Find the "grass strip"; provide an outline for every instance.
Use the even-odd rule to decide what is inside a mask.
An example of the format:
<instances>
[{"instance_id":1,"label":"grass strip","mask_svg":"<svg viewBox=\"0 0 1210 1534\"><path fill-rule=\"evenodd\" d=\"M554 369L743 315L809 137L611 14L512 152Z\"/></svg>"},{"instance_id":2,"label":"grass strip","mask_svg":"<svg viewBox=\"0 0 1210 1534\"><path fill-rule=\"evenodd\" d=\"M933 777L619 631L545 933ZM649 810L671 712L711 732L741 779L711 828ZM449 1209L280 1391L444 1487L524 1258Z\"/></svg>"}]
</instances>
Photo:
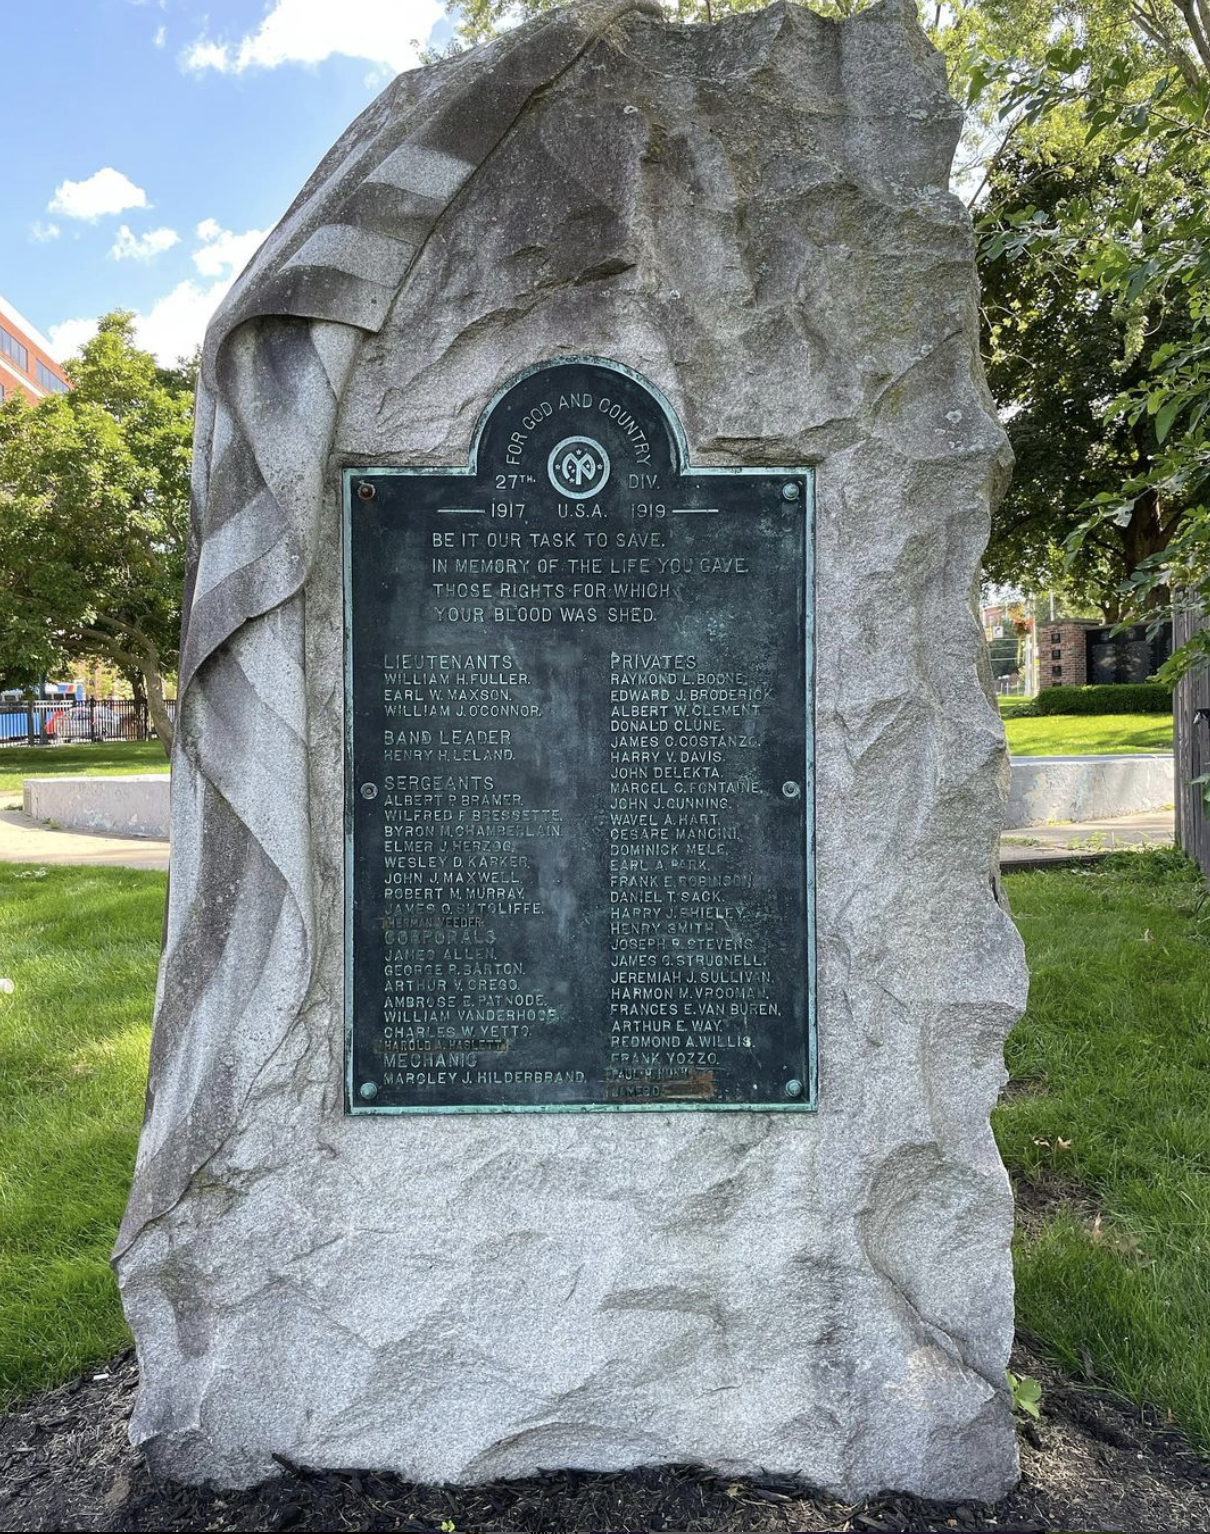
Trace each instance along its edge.
<instances>
[{"instance_id":1,"label":"grass strip","mask_svg":"<svg viewBox=\"0 0 1210 1534\"><path fill-rule=\"evenodd\" d=\"M143 742L115 742L58 746L6 746L0 749L0 796L20 795L23 778L81 774L110 776L132 773L167 772L170 766L159 741Z\"/></svg>"},{"instance_id":2,"label":"grass strip","mask_svg":"<svg viewBox=\"0 0 1210 1534\"><path fill-rule=\"evenodd\" d=\"M1173 746L1173 721L1171 716L1147 714L1095 715L1058 715L1043 717L1021 717L1012 712L1004 711L1004 722L1010 753L1016 756L1100 754L1171 751Z\"/></svg>"},{"instance_id":3,"label":"grass strip","mask_svg":"<svg viewBox=\"0 0 1210 1534\"><path fill-rule=\"evenodd\" d=\"M1029 1009L1008 1043L1014 1087L994 1114L997 1137L1021 1195L1024 1214L1015 1250L1020 1321L1066 1367L1093 1374L1135 1400L1165 1404L1203 1452L1210 1452L1210 897L1192 865L1170 850L1112 856L1089 869L1010 875L1006 881L1035 975ZM166 881L163 874L100 868L38 869L0 866L0 973L15 984L0 996L0 1392L11 1398L54 1384L112 1356L128 1340L107 1258L127 1193L141 1116L150 1015Z\"/></svg>"},{"instance_id":4,"label":"grass strip","mask_svg":"<svg viewBox=\"0 0 1210 1534\"><path fill-rule=\"evenodd\" d=\"M0 991L0 1399L10 1399L62 1381L111 1356L129 1341L108 1259L131 1179L144 1096L151 1014L166 886L165 874L106 868L53 868L0 864L0 976L14 985Z\"/></svg>"},{"instance_id":5,"label":"grass strip","mask_svg":"<svg viewBox=\"0 0 1210 1534\"><path fill-rule=\"evenodd\" d=\"M1203 1453L1210 1452L1210 895L1192 863L1170 848L1116 855L1084 869L1009 875L1005 883L1029 956L1032 979L1029 1009L1009 1040L1008 1061L1014 1084L993 1117L998 1140L1017 1187L1022 1216L1015 1248L1019 1321L1067 1368L1094 1375L1135 1401L1165 1404Z\"/></svg>"}]
</instances>

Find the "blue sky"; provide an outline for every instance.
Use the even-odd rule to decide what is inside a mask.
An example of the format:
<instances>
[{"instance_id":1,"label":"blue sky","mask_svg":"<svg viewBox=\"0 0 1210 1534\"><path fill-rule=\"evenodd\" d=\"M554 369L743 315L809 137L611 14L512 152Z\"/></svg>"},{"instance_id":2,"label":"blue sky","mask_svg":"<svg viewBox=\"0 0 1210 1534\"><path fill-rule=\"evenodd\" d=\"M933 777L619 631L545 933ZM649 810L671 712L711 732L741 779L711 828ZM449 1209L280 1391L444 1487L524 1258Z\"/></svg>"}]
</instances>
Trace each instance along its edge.
<instances>
[{"instance_id":1,"label":"blue sky","mask_svg":"<svg viewBox=\"0 0 1210 1534\"><path fill-rule=\"evenodd\" d=\"M415 44L441 43L452 31L441 0L7 0L0 8L0 58L4 58L7 139L0 232L0 293L66 356L86 338L97 315L118 307L138 312L140 341L167 363L194 347L222 294L338 135L398 70L415 65Z\"/></svg>"}]
</instances>

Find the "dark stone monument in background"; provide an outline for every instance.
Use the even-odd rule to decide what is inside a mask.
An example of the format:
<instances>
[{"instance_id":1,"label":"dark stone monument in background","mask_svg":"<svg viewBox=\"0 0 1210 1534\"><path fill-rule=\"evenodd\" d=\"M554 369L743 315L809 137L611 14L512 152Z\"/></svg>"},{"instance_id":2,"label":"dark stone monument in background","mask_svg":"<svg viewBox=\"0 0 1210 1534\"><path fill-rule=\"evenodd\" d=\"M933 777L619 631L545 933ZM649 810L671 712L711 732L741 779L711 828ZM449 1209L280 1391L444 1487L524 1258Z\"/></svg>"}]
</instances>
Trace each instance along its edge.
<instances>
[{"instance_id":1,"label":"dark stone monument in background","mask_svg":"<svg viewBox=\"0 0 1210 1534\"><path fill-rule=\"evenodd\" d=\"M1008 767L971 595L1008 452L980 373L970 220L945 186L961 117L908 0L889 1L841 24L783 4L704 28L668 25L651 6L590 4L548 13L485 47L401 77L343 135L230 295L208 336L199 405L196 499L174 779L172 887L145 1132L116 1264L143 1371L132 1433L161 1473L244 1485L293 1463L391 1468L415 1479L479 1480L562 1466L613 1468L671 1462L794 1473L849 1496L892 1486L938 1496L996 1496L1017 1471L1004 1367L1012 1334L1011 1195L987 1122L1026 985L1019 941L996 897L996 846Z\"/></svg>"}]
</instances>

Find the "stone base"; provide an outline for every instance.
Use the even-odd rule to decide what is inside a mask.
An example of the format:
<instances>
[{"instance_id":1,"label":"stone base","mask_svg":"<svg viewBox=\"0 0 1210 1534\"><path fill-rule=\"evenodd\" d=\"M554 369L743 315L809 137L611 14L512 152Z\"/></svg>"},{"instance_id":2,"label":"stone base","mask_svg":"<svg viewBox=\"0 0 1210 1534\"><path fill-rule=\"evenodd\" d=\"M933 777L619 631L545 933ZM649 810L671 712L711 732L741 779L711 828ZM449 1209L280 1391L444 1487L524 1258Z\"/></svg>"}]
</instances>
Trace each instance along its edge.
<instances>
[{"instance_id":1,"label":"stone base","mask_svg":"<svg viewBox=\"0 0 1210 1534\"><path fill-rule=\"evenodd\" d=\"M416 1481L478 1482L563 1466L605 1471L661 1463L699 1463L724 1474L789 1473L851 1498L889 1487L937 1497L997 1498L1017 1477L1010 1407L997 1354L1003 1290L988 1285L973 1319L966 1276L1010 1234L1006 1187L989 1142L982 1170L947 1161L936 1142L905 1143L877 1166L828 1164L817 1124L759 1115L379 1121L331 1120L318 1085L297 1102L286 1084L302 1061L280 1060L235 1157L210 1167L186 1205L141 1240L136 1262L122 1264L122 1298L137 1327L143 1384L131 1431L158 1475L241 1487L278 1472L274 1452L307 1465L390 1469ZM844 1191L856 1207L846 1219L830 1213Z\"/></svg>"}]
</instances>

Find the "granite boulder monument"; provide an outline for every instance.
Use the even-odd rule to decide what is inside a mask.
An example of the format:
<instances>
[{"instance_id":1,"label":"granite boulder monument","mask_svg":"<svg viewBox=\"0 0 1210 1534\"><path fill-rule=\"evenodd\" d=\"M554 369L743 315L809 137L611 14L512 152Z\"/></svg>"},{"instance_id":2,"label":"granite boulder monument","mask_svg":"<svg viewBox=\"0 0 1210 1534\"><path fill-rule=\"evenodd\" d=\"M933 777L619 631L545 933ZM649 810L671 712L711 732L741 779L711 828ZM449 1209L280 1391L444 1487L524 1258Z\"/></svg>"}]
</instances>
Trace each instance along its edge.
<instances>
[{"instance_id":1,"label":"granite boulder monument","mask_svg":"<svg viewBox=\"0 0 1210 1534\"><path fill-rule=\"evenodd\" d=\"M609 1469L675 1462L793 1474L848 1496L894 1487L939 1497L997 1497L1017 1476L1005 1367L1012 1331L1011 1192L989 1128L1005 1035L1025 1001L1022 948L998 894L997 844L1008 766L971 596L1009 453L980 371L971 223L946 184L961 117L909 0L888 0L839 23L788 3L684 28L647 3L586 3L543 14L493 43L398 77L336 144L224 302L208 334L199 391L194 514L173 785L172 879L145 1127L115 1262L142 1369L132 1435L161 1474L240 1487L276 1473L278 1462L393 1469L415 1480L478 1481L562 1466Z\"/></svg>"}]
</instances>

